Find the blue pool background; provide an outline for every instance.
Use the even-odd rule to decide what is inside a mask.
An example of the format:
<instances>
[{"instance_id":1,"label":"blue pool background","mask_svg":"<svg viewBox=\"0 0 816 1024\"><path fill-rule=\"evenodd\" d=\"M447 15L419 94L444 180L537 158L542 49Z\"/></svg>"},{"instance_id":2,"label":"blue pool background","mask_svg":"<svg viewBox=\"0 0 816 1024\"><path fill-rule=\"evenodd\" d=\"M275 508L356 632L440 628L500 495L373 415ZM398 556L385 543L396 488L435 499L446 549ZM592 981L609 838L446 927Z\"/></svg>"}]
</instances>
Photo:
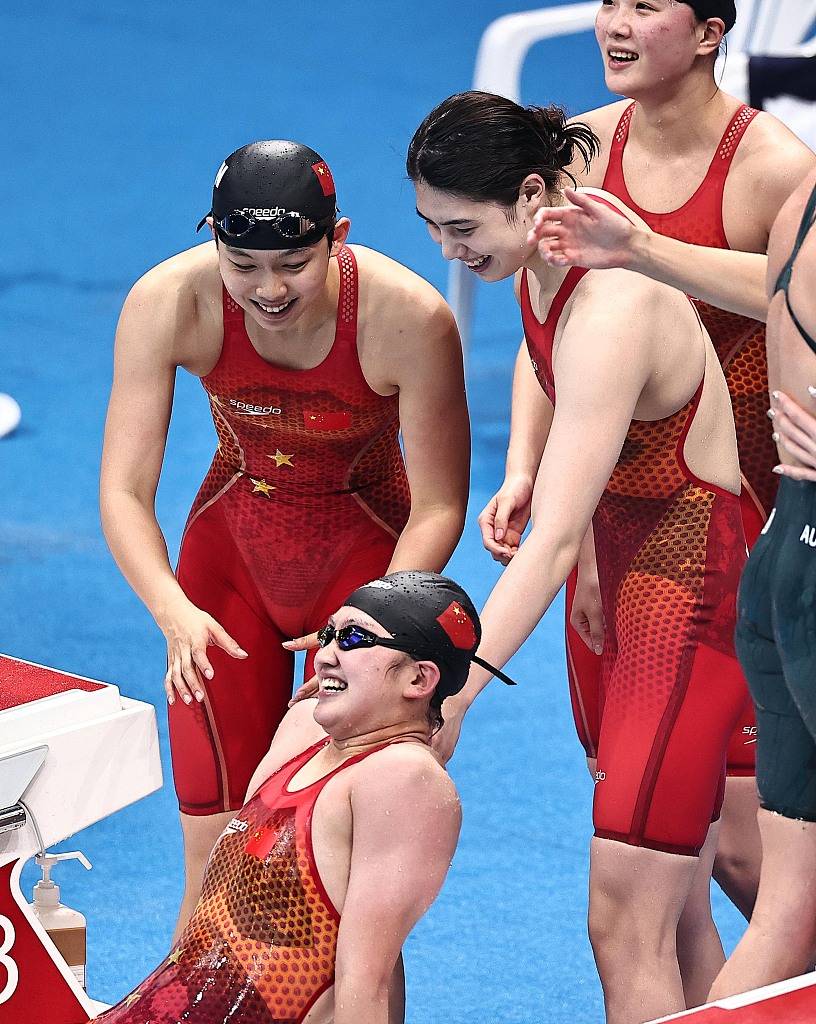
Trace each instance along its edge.
<instances>
[{"instance_id":1,"label":"blue pool background","mask_svg":"<svg viewBox=\"0 0 816 1024\"><path fill-rule=\"evenodd\" d=\"M224 4L206 0L7 4L0 16L4 37L2 129L7 196L0 249L0 390L14 394L24 409L21 429L0 443L0 651L117 683L125 693L157 705L166 778L170 778L162 687L164 648L158 630L116 570L101 536L95 495L116 317L128 288L148 267L197 241L193 227L208 205L212 179L224 155L255 137L292 137L318 148L333 169L343 212L353 218L352 241L379 248L445 289L447 268L415 215L403 157L414 127L438 100L470 86L478 39L492 19L524 8L508 1L325 2ZM588 1024L602 1020L602 1000L585 931L587 857L592 787L571 722L562 647L562 607L560 598L512 665L518 689L490 688L472 713L451 770L463 797L465 818L461 845L442 896L408 941L409 1023L421 1024ZM181 891L181 847L172 785L162 791L61 845L83 850L95 866L89 875L73 862L58 869L64 899L89 917L89 988L94 997L116 1002L165 955ZM480 291L467 376L475 439L471 505L466 534L449 570L481 601L498 572L482 550L474 518L502 477L512 362L521 331L509 286ZM214 435L200 385L181 373L157 510L174 556L190 502L212 454ZM536 45L524 67L524 100L563 103L573 114L608 100L592 35ZM739 918L717 895L717 910L728 945L739 935Z\"/></svg>"}]
</instances>

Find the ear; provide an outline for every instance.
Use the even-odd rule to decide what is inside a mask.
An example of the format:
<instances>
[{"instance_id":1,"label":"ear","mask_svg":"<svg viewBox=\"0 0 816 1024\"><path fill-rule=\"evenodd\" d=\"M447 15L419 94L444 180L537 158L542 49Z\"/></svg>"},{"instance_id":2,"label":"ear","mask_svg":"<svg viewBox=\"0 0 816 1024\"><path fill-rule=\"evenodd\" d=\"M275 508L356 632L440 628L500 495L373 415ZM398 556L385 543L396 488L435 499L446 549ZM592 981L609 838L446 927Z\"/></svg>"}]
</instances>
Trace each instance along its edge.
<instances>
[{"instance_id":1,"label":"ear","mask_svg":"<svg viewBox=\"0 0 816 1024\"><path fill-rule=\"evenodd\" d=\"M206 217L206 223L209 228L213 238L217 244L218 240L214 227L214 219L212 215Z\"/></svg>"},{"instance_id":2,"label":"ear","mask_svg":"<svg viewBox=\"0 0 816 1024\"><path fill-rule=\"evenodd\" d=\"M521 213L531 218L540 207L549 205L547 201L547 189L546 184L540 175L532 173L525 178L519 189L519 205Z\"/></svg>"},{"instance_id":3,"label":"ear","mask_svg":"<svg viewBox=\"0 0 816 1024\"><path fill-rule=\"evenodd\" d=\"M338 220L335 226L332 238L332 243L330 253L331 258L337 256L345 243L349 233L351 225L351 221L346 216Z\"/></svg>"},{"instance_id":4,"label":"ear","mask_svg":"<svg viewBox=\"0 0 816 1024\"><path fill-rule=\"evenodd\" d=\"M418 661L413 664L414 676L406 683L403 695L406 699L415 700L428 699L433 693L440 679L440 668L432 661Z\"/></svg>"},{"instance_id":5,"label":"ear","mask_svg":"<svg viewBox=\"0 0 816 1024\"><path fill-rule=\"evenodd\" d=\"M717 54L721 44L725 35L725 25L723 20L718 18L710 18L700 25L701 35L698 44L697 56L709 56Z\"/></svg>"}]
</instances>

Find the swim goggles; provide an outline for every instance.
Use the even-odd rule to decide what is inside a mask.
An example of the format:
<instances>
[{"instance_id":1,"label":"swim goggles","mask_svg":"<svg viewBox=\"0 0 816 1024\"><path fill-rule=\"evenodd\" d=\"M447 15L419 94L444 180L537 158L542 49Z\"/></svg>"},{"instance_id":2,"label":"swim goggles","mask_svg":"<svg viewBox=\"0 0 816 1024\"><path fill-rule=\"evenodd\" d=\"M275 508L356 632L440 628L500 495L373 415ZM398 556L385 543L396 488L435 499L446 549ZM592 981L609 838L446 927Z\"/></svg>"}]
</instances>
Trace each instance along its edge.
<instances>
[{"instance_id":1,"label":"swim goggles","mask_svg":"<svg viewBox=\"0 0 816 1024\"><path fill-rule=\"evenodd\" d=\"M362 627L353 624L336 629L330 623L317 632L318 645L322 648L327 647L333 640L337 642L338 648L344 652L380 646L412 654L417 651L415 645L409 645L395 639L381 637ZM516 685L515 681L498 669L474 654L468 654L468 659L484 668L508 685ZM435 659L429 656L431 661Z\"/></svg>"},{"instance_id":2,"label":"swim goggles","mask_svg":"<svg viewBox=\"0 0 816 1024\"><path fill-rule=\"evenodd\" d=\"M237 240L243 238L258 226L270 227L283 238L290 240L301 240L313 234L319 229L327 228L334 220L334 214L319 221L315 221L306 216L294 211L286 211L273 217L255 215L242 210L233 210L214 222L222 233L229 238ZM197 230L206 222L206 216L199 224Z\"/></svg>"},{"instance_id":3,"label":"swim goggles","mask_svg":"<svg viewBox=\"0 0 816 1024\"><path fill-rule=\"evenodd\" d=\"M317 641L321 648L328 646L333 640L337 642L339 649L344 652L377 646L381 646L393 649L405 651L406 647L398 641L392 639L381 637L362 627L355 625L348 625L337 629L330 624L326 624L317 634Z\"/></svg>"}]
</instances>

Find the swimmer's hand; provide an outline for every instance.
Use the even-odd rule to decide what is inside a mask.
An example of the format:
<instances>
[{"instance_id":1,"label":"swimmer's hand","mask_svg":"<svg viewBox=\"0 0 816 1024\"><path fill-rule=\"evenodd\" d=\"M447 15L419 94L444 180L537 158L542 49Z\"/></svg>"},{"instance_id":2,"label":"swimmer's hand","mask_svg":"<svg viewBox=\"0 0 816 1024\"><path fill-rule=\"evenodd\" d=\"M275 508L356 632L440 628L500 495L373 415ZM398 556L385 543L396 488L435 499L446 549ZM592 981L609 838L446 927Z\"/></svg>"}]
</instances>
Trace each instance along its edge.
<instances>
[{"instance_id":1,"label":"swimmer's hand","mask_svg":"<svg viewBox=\"0 0 816 1024\"><path fill-rule=\"evenodd\" d=\"M605 627L601 601L600 589L596 564L589 566L579 566L577 581L570 617L570 622L588 648L599 656L603 649Z\"/></svg>"},{"instance_id":2,"label":"swimmer's hand","mask_svg":"<svg viewBox=\"0 0 816 1024\"><path fill-rule=\"evenodd\" d=\"M478 522L482 535L483 545L495 560L506 566L517 552L525 529L530 519L533 482L531 478L524 476L514 476L506 478L500 490L490 500L478 517Z\"/></svg>"},{"instance_id":3,"label":"swimmer's hand","mask_svg":"<svg viewBox=\"0 0 816 1024\"><path fill-rule=\"evenodd\" d=\"M233 658L243 659L249 656L214 618L182 596L167 608L156 620L167 641L167 671L163 682L169 705L175 704L176 694L188 705L195 699L200 702L204 700L204 688L202 679L211 680L215 674L207 655L207 646L212 645L218 646Z\"/></svg>"},{"instance_id":4,"label":"swimmer's hand","mask_svg":"<svg viewBox=\"0 0 816 1024\"><path fill-rule=\"evenodd\" d=\"M455 697L448 697L442 704L442 715L444 719L444 726L431 737L431 747L443 765L449 761L453 754L461 732L462 723L467 706Z\"/></svg>"},{"instance_id":5,"label":"swimmer's hand","mask_svg":"<svg viewBox=\"0 0 816 1024\"><path fill-rule=\"evenodd\" d=\"M538 245L539 254L549 264L555 266L577 266L593 269L627 268L634 258L636 240L642 229L635 226L624 216L587 195L566 187L563 194L571 205L540 209L535 215L532 229L528 234L528 242Z\"/></svg>"},{"instance_id":6,"label":"swimmer's hand","mask_svg":"<svg viewBox=\"0 0 816 1024\"><path fill-rule=\"evenodd\" d=\"M772 396L773 429L788 451L801 462L802 466L779 465L774 468L774 472L792 479L816 482L816 418L783 392L775 391ZM816 399L816 386L808 389L812 398Z\"/></svg>"},{"instance_id":7,"label":"swimmer's hand","mask_svg":"<svg viewBox=\"0 0 816 1024\"><path fill-rule=\"evenodd\" d=\"M294 693L288 704L289 708L293 707L297 702L317 696L319 685L317 677L313 676L312 678L304 682ZM318 646L317 631L306 636L283 642L282 646L287 650L292 652L309 650Z\"/></svg>"}]
</instances>

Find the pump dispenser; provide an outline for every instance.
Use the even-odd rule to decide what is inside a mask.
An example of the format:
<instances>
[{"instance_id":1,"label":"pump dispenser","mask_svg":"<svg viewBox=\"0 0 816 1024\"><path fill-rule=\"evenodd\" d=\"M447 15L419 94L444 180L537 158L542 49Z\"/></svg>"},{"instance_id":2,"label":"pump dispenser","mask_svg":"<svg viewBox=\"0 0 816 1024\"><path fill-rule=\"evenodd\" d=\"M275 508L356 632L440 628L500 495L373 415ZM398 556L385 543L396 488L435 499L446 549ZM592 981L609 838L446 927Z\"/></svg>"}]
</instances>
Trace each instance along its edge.
<instances>
[{"instance_id":1,"label":"pump dispenser","mask_svg":"<svg viewBox=\"0 0 816 1024\"><path fill-rule=\"evenodd\" d=\"M58 854L42 854L35 857L37 865L42 868L43 878L33 888L33 911L81 986L86 988L86 918L80 913L60 903L60 887L51 880L51 871L57 862L70 859L78 859L86 869L91 869L91 864L81 852L67 852Z\"/></svg>"}]
</instances>

